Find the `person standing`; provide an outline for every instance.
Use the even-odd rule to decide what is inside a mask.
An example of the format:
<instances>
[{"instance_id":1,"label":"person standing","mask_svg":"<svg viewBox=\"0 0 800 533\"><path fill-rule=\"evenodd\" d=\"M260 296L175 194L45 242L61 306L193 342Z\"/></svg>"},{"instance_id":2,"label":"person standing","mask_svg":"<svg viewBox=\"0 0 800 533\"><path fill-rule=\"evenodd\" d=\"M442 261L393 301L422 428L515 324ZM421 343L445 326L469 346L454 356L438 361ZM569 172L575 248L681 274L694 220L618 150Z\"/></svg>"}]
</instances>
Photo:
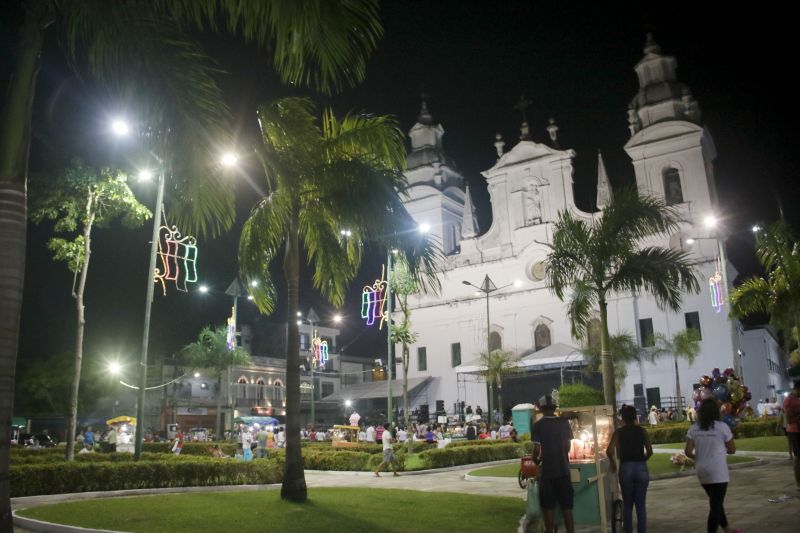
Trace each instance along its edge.
<instances>
[{"instance_id":1,"label":"person standing","mask_svg":"<svg viewBox=\"0 0 800 533\"><path fill-rule=\"evenodd\" d=\"M268 433L265 427L261 427L256 435L257 449L257 458L264 458L268 456L267 445Z\"/></svg>"},{"instance_id":2,"label":"person standing","mask_svg":"<svg viewBox=\"0 0 800 533\"><path fill-rule=\"evenodd\" d=\"M183 446L184 440L184 436L181 429L177 429L176 440L172 448L173 453L176 455L180 455Z\"/></svg>"},{"instance_id":3,"label":"person standing","mask_svg":"<svg viewBox=\"0 0 800 533\"><path fill-rule=\"evenodd\" d=\"M276 437L276 446L279 448L285 448L286 438L285 430L283 426L281 426L278 433Z\"/></svg>"},{"instance_id":4,"label":"person standing","mask_svg":"<svg viewBox=\"0 0 800 533\"><path fill-rule=\"evenodd\" d=\"M109 430L106 436L107 443L109 452L113 453L117 451L117 433L114 427L110 426Z\"/></svg>"},{"instance_id":5,"label":"person standing","mask_svg":"<svg viewBox=\"0 0 800 533\"><path fill-rule=\"evenodd\" d=\"M624 506L623 520L625 533L633 533L633 509L635 505L637 520L637 533L645 533L647 528L646 511L646 494L649 483L649 473L646 462L654 454L647 431L635 422L637 415L635 407L625 405L621 410L623 425L615 430L606 451L612 472L617 470L617 457L619 462L619 474Z\"/></svg>"},{"instance_id":6,"label":"person standing","mask_svg":"<svg viewBox=\"0 0 800 533\"><path fill-rule=\"evenodd\" d=\"M482 409L478 404L475 410L475 414L479 417L482 417L483 411Z\"/></svg>"},{"instance_id":7,"label":"person standing","mask_svg":"<svg viewBox=\"0 0 800 533\"><path fill-rule=\"evenodd\" d=\"M470 423L467 425L466 436L467 440L476 440L477 437L477 433L474 424Z\"/></svg>"},{"instance_id":8,"label":"person standing","mask_svg":"<svg viewBox=\"0 0 800 533\"><path fill-rule=\"evenodd\" d=\"M383 428L382 435L383 459L374 472L376 477L380 477L379 473L383 466L391 463L394 476L398 476L396 461L392 445L393 440L393 436L389 427L389 423L379 426Z\"/></svg>"},{"instance_id":9,"label":"person standing","mask_svg":"<svg viewBox=\"0 0 800 533\"><path fill-rule=\"evenodd\" d=\"M786 397L783 403L782 416L785 420L786 424L785 429L789 443L790 452L793 456L793 460L794 476L798 489L800 489L800 380L796 380L793 385L793 389Z\"/></svg>"},{"instance_id":10,"label":"person standing","mask_svg":"<svg viewBox=\"0 0 800 533\"><path fill-rule=\"evenodd\" d=\"M652 405L650 411L648 415L648 421L651 426L655 426L658 425L659 419L659 417L657 409L655 405Z\"/></svg>"},{"instance_id":11,"label":"person standing","mask_svg":"<svg viewBox=\"0 0 800 533\"><path fill-rule=\"evenodd\" d=\"M707 532L716 533L721 526L726 533L741 533L740 529L730 529L724 509L724 501L729 481L729 474L726 455L736 452L732 433L727 424L720 422L720 411L715 399L706 399L701 402L698 412L698 422L692 425L687 434L687 440L684 452L687 457L695 459L697 476L709 498L709 513L707 521Z\"/></svg>"},{"instance_id":12,"label":"person standing","mask_svg":"<svg viewBox=\"0 0 800 533\"><path fill-rule=\"evenodd\" d=\"M375 443L375 430L374 426L370 424L367 428L366 431L366 440L368 444L372 444Z\"/></svg>"},{"instance_id":13,"label":"person standing","mask_svg":"<svg viewBox=\"0 0 800 533\"><path fill-rule=\"evenodd\" d=\"M534 424L531 436L534 446L533 457L535 462L541 465L539 477L539 499L545 522L545 533L555 533L555 508L557 503L561 508L567 533L574 533L573 512L574 491L571 483L568 456L572 434L568 419L555 416L556 405L551 395L546 395L539 399L538 406L543 414L542 418Z\"/></svg>"},{"instance_id":14,"label":"person standing","mask_svg":"<svg viewBox=\"0 0 800 533\"><path fill-rule=\"evenodd\" d=\"M382 444L383 440L382 441L383 432L384 434L386 424L382 425L384 426L378 425L375 429L375 437L377 444Z\"/></svg>"},{"instance_id":15,"label":"person standing","mask_svg":"<svg viewBox=\"0 0 800 533\"><path fill-rule=\"evenodd\" d=\"M84 434L84 445L89 446L87 447L93 448L95 441L95 435L93 431L91 426L88 426Z\"/></svg>"}]
</instances>

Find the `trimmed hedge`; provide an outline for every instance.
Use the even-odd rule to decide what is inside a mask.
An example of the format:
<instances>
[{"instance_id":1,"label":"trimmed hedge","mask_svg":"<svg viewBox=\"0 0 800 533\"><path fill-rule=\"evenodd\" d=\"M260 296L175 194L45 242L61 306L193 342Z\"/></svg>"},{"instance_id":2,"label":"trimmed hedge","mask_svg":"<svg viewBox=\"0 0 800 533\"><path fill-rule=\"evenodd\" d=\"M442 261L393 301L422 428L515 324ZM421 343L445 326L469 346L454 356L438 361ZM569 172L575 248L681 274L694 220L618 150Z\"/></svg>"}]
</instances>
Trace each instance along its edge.
<instances>
[{"instance_id":1,"label":"trimmed hedge","mask_svg":"<svg viewBox=\"0 0 800 533\"><path fill-rule=\"evenodd\" d=\"M512 442L490 446L471 446L449 447L421 452L418 456L427 468L438 468L516 458L532 453L532 443L516 443Z\"/></svg>"},{"instance_id":2,"label":"trimmed hedge","mask_svg":"<svg viewBox=\"0 0 800 533\"><path fill-rule=\"evenodd\" d=\"M659 444L681 442L685 441L688 430L691 425L687 422L679 422L660 425L655 427L645 426L653 444ZM733 430L734 438L745 438L778 435L776 423L774 419L768 420L747 420L739 423Z\"/></svg>"},{"instance_id":3,"label":"trimmed hedge","mask_svg":"<svg viewBox=\"0 0 800 533\"><path fill-rule=\"evenodd\" d=\"M280 461L262 460L247 462L219 459L192 458L180 460L127 462L65 462L50 464L13 465L10 469L11 497L64 493L152 488L279 483L282 479L282 466Z\"/></svg>"}]
</instances>

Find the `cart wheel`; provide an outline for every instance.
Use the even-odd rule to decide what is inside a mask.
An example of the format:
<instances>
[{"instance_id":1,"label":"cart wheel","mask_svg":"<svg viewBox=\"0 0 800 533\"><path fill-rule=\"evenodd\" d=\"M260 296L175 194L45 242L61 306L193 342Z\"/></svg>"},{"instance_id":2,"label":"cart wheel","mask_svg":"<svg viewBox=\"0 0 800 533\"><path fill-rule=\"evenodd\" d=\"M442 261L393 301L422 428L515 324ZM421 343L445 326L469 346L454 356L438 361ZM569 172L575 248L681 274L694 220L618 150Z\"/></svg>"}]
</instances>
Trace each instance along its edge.
<instances>
[{"instance_id":1,"label":"cart wheel","mask_svg":"<svg viewBox=\"0 0 800 533\"><path fill-rule=\"evenodd\" d=\"M529 479L520 471L518 474L518 482L521 489L525 489L527 488L529 483Z\"/></svg>"},{"instance_id":2,"label":"cart wheel","mask_svg":"<svg viewBox=\"0 0 800 533\"><path fill-rule=\"evenodd\" d=\"M620 499L618 499L613 502L612 511L612 533L621 533L624 531L623 514L623 501Z\"/></svg>"}]
</instances>

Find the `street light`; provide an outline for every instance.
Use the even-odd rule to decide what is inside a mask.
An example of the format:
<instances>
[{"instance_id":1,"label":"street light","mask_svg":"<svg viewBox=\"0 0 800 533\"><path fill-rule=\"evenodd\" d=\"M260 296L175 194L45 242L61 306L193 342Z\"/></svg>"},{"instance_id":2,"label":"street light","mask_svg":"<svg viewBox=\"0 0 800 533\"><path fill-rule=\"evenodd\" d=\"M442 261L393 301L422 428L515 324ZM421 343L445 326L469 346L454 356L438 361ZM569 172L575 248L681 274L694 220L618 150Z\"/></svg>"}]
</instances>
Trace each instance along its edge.
<instances>
[{"instance_id":1,"label":"street light","mask_svg":"<svg viewBox=\"0 0 800 533\"><path fill-rule=\"evenodd\" d=\"M517 287L521 286L521 281L518 280L500 287L495 286L487 273L480 287L466 280L462 281L462 284L473 287L481 293L485 294L487 318L486 326L487 338L487 358L491 352L490 345L490 317L489 296L495 292L513 285ZM489 386L489 416L493 418L493 385L490 381ZM502 404L500 410L501 420L503 416ZM490 417L490 426L492 421Z\"/></svg>"},{"instance_id":2,"label":"street light","mask_svg":"<svg viewBox=\"0 0 800 533\"><path fill-rule=\"evenodd\" d=\"M160 158L160 167L158 172L157 193L156 203L153 215L153 225L147 281L141 356L140 360L137 413L137 429L135 437L134 459L138 461L141 455L144 429L144 409L146 389L150 318L155 283L153 278L156 266L156 260L158 248L158 235L162 216L165 173L164 158ZM112 122L112 131L118 136L125 136L129 133L130 129L127 123L119 118ZM147 171L142 173L143 177L151 173Z\"/></svg>"}]
</instances>

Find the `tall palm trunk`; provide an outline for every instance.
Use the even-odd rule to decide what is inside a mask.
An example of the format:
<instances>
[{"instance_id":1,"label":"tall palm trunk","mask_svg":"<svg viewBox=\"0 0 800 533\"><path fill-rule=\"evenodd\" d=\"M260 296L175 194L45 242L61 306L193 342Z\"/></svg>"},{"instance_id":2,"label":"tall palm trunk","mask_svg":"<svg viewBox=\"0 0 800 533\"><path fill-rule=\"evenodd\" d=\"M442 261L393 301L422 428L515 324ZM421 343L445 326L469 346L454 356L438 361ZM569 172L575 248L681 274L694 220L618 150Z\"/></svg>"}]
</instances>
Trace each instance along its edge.
<instances>
[{"instance_id":1,"label":"tall palm trunk","mask_svg":"<svg viewBox=\"0 0 800 533\"><path fill-rule=\"evenodd\" d=\"M300 253L298 213L299 208L295 203L289 225L283 266L287 287L288 320L286 367L286 448L284 474L281 490L281 498L299 502L307 500L307 489L304 473L300 442L300 416L299 331L296 321L291 318L296 316L299 305L299 269Z\"/></svg>"},{"instance_id":2,"label":"tall palm trunk","mask_svg":"<svg viewBox=\"0 0 800 533\"><path fill-rule=\"evenodd\" d=\"M217 398L216 415L215 430L216 440L220 440L222 436L222 422L223 418L222 407L222 370L217 370Z\"/></svg>"},{"instance_id":3,"label":"tall palm trunk","mask_svg":"<svg viewBox=\"0 0 800 533\"><path fill-rule=\"evenodd\" d=\"M675 414L676 420L680 421L683 420L683 412L682 408L683 400L681 393L679 374L678 363L678 359L677 355L673 354L674 358L675 380L676 393L677 405L677 409Z\"/></svg>"},{"instance_id":4,"label":"tall palm trunk","mask_svg":"<svg viewBox=\"0 0 800 533\"><path fill-rule=\"evenodd\" d=\"M502 383L501 381L502 377L498 375L497 380L497 385L498 407L501 419L501 423L505 421L505 417L504 412L502 396Z\"/></svg>"},{"instance_id":5,"label":"tall palm trunk","mask_svg":"<svg viewBox=\"0 0 800 533\"><path fill-rule=\"evenodd\" d=\"M608 329L607 304L602 296L599 300L601 337L600 341L601 345L601 366L603 378L603 384L604 400L606 404L615 407L616 405L616 391L614 371L614 365L610 348L610 339Z\"/></svg>"},{"instance_id":6,"label":"tall palm trunk","mask_svg":"<svg viewBox=\"0 0 800 533\"><path fill-rule=\"evenodd\" d=\"M84 295L89 266L91 251L91 232L94 219L94 215L90 214L84 227L83 235L84 239L84 258L80 274L78 285L73 294L75 300L77 317L75 347L73 374L73 380L70 392L69 415L67 438L66 459L71 462L74 458L77 426L79 391L82 366L83 344L85 325L85 316ZM91 213L94 208L92 204L93 197L90 191L86 212Z\"/></svg>"},{"instance_id":7,"label":"tall palm trunk","mask_svg":"<svg viewBox=\"0 0 800 533\"><path fill-rule=\"evenodd\" d=\"M26 201L27 164L30 146L32 104L39 70L44 31L50 20L42 6L31 2L27 7L25 21L20 33L20 47L14 71L9 81L0 119L0 251L0 351L0 531L13 531L10 502L9 458L18 338L25 272L27 206Z\"/></svg>"}]
</instances>

